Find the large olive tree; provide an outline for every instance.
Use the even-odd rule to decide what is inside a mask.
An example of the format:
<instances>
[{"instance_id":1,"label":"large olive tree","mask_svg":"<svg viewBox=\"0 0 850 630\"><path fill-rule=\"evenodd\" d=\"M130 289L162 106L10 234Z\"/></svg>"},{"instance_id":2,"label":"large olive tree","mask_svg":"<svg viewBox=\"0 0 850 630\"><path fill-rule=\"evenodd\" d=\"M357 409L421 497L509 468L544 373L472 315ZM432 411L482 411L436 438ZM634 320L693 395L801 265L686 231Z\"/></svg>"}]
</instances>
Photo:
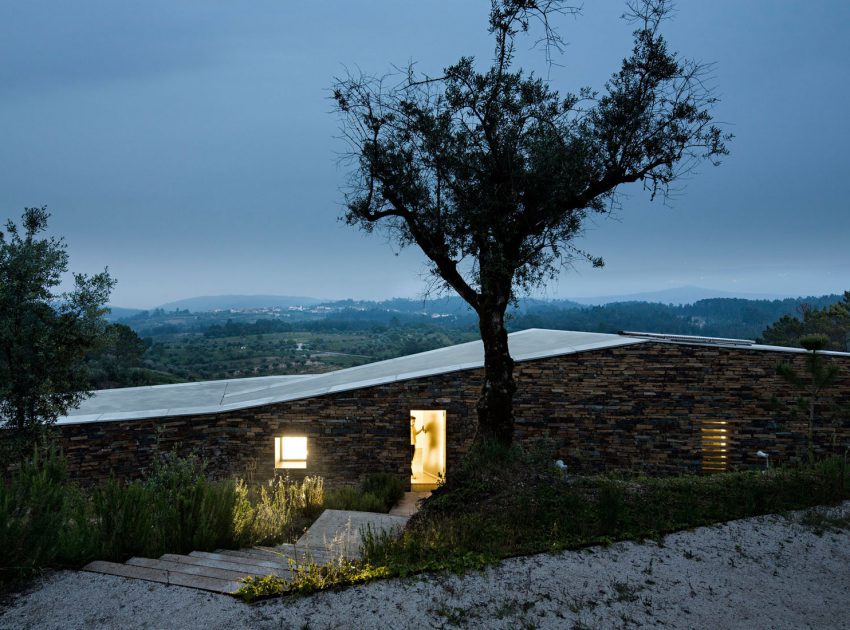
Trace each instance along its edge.
<instances>
[{"instance_id":1,"label":"large olive tree","mask_svg":"<svg viewBox=\"0 0 850 630\"><path fill-rule=\"evenodd\" d=\"M49 216L45 208L26 208L20 226L9 220L0 232L0 426L3 430L4 456L22 454L61 415L77 405L88 395L89 379L85 364L86 355L103 342L107 324L103 318L106 302L114 283L107 271L90 276L74 274L74 287L66 292L56 291L69 267L65 242L59 238L43 236Z\"/></svg>"},{"instance_id":2,"label":"large olive tree","mask_svg":"<svg viewBox=\"0 0 850 630\"><path fill-rule=\"evenodd\" d=\"M492 0L488 27L496 42L490 67L479 68L473 59L465 56L437 77L418 76L411 67L400 82L353 74L336 81L334 95L345 140L349 142L353 168L345 219L370 232L377 226L385 227L401 246L416 244L426 255L437 281L457 292L477 313L485 354L485 378L478 406L478 438L511 443L514 425L512 400L516 387L505 325L505 312L517 292L542 283L573 257L585 257L595 266L603 261L577 248L574 241L588 215L611 211L619 186L640 181L651 195L666 194L672 181L704 159L715 163L726 151L727 136L712 124L711 109L716 100L704 82L706 67L670 52L660 30L670 8L668 0L636 0L625 14L636 23L633 49L599 95L586 89L561 95L541 78L513 67L516 37L539 22L549 52L562 49L552 18L574 10L560 0Z\"/></svg>"}]
</instances>

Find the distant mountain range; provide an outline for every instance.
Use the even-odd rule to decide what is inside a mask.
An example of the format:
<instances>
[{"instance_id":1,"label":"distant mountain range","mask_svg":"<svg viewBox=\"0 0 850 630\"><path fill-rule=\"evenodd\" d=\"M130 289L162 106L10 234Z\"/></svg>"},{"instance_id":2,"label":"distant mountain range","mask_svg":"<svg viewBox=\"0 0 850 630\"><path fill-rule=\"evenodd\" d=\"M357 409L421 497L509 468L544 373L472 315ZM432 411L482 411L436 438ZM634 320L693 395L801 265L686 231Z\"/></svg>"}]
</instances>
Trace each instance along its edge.
<instances>
[{"instance_id":1,"label":"distant mountain range","mask_svg":"<svg viewBox=\"0 0 850 630\"><path fill-rule=\"evenodd\" d=\"M726 298L737 298L753 300L773 300L797 297L786 294L769 294L721 291L691 286L686 286L656 291L618 295L578 298L569 298L574 302L583 305L601 305L622 302L642 302L681 305L692 304L703 299Z\"/></svg>"},{"instance_id":2,"label":"distant mountain range","mask_svg":"<svg viewBox=\"0 0 850 630\"><path fill-rule=\"evenodd\" d=\"M369 331L416 329L474 331L477 323L476 315L460 297L449 295L430 300L399 298L381 301L345 300L319 302L312 298L277 296L211 296L173 302L155 310L134 312L129 309L114 309L110 319L124 323L144 337L156 338L185 333L219 336L259 334L299 330L316 332ZM507 326L511 330L539 328L612 333L622 330L757 339L771 325L784 315L798 316L804 303L818 309L842 300L840 295L811 296L768 300L761 294L757 300L738 297L702 297L719 293L685 287L681 292L671 291L587 299L594 301L613 300L604 304L582 304L568 300L521 299L509 310ZM675 303L699 297L692 303Z\"/></svg>"},{"instance_id":3,"label":"distant mountain range","mask_svg":"<svg viewBox=\"0 0 850 630\"><path fill-rule=\"evenodd\" d=\"M278 308L328 306L334 310L343 309L364 310L378 308L403 312L419 312L424 314L447 313L457 314L469 312L469 307L459 297L452 295L425 300L402 298L378 301L348 299L332 301L303 296L261 295L219 295L194 297L170 302L156 307L165 311L186 310L197 313L221 310ZM687 286L655 291L629 294L561 299L524 298L520 300L520 311L536 306L553 305L563 308L572 308L628 302L638 302L679 305L693 304L699 300L722 298L739 298L751 300L773 300L784 299L793 296L777 294L736 293L691 286ZM111 320L117 320L143 312L143 309L134 309L112 306Z\"/></svg>"}]
</instances>

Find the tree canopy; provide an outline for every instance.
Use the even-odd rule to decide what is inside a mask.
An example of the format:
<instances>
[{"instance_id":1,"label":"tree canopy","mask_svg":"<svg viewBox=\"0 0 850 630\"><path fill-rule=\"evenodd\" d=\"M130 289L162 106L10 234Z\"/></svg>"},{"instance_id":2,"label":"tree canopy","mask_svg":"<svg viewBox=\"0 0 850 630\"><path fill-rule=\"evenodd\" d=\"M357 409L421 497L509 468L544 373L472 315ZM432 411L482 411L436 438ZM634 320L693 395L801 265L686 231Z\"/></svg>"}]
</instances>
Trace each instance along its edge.
<instances>
[{"instance_id":1,"label":"tree canopy","mask_svg":"<svg viewBox=\"0 0 850 630\"><path fill-rule=\"evenodd\" d=\"M660 29L671 8L667 0L644 0L631 3L626 16L636 24L633 49L599 94L585 88L562 95L541 77L513 68L516 37L540 22L548 52L560 50L562 41L553 21L558 15L576 11L560 0L492 0L488 27L496 43L491 65L480 70L473 57L464 57L435 77L418 74L411 65L403 77L348 76L336 82L334 95L353 166L345 220L370 232L380 224L401 246L416 245L425 253L437 283L458 293L476 311L485 352L485 379L478 407L480 436L510 443L513 430L512 398L515 388L504 320L506 308L519 292L540 284L578 257L600 267L603 259L579 248L575 242L590 214L610 212L618 206L618 187L640 181L652 196L666 194L673 181L703 160L717 161L725 153L728 136L712 123L711 109L717 100L705 83L707 67L670 52Z\"/></svg>"},{"instance_id":2,"label":"tree canopy","mask_svg":"<svg viewBox=\"0 0 850 630\"><path fill-rule=\"evenodd\" d=\"M0 232L0 425L11 430L12 441L19 447L25 447L40 436L41 430L84 399L89 382L84 362L86 355L101 343L107 325L103 317L106 302L114 283L107 270L94 275L73 274L74 288L65 292L56 292L68 268L68 256L63 238L40 236L46 230L49 215L45 208L25 208L20 227L10 220Z\"/></svg>"},{"instance_id":3,"label":"tree canopy","mask_svg":"<svg viewBox=\"0 0 850 630\"><path fill-rule=\"evenodd\" d=\"M843 301L818 309L805 304L800 307L801 317L786 315L764 330L760 340L767 344L792 347L800 347L802 338L812 335L823 335L827 341L823 349L848 352L850 348L850 291L845 291Z\"/></svg>"}]
</instances>

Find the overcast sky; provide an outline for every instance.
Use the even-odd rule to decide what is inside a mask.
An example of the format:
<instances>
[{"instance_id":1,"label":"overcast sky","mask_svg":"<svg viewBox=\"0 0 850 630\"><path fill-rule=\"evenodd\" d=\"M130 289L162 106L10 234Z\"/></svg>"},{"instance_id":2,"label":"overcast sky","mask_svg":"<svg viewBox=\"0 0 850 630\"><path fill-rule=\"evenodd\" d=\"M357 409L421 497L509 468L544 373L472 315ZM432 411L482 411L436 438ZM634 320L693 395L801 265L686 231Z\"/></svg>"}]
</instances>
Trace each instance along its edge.
<instances>
[{"instance_id":1,"label":"overcast sky","mask_svg":"<svg viewBox=\"0 0 850 630\"><path fill-rule=\"evenodd\" d=\"M419 251L397 252L383 237L366 235L339 222L345 169L338 165L337 121L328 98L332 81L349 67L381 74L412 59L432 74L466 54L488 63L492 46L485 28L489 1L473 0L263 2L86 0L82 2L0 0L0 218L18 218L25 206L47 205L52 214L51 231L66 237L73 270L95 272L107 265L119 282L111 302L120 306L150 307L176 299L207 294L258 293L365 299L421 295L426 285ZM565 273L540 294L551 297L591 296L693 285L729 291L799 295L850 290L850 218L846 188L850 174L850 4L844 0L682 0L666 31L671 47L687 57L714 62L714 82L721 99L715 117L737 136L722 167L702 166L670 204L651 202L637 190L627 197L618 216L591 224L579 246L607 260L602 271L583 266ZM563 91L602 86L631 47L630 26L619 19L624 3L612 0L585 0L582 16L558 22L569 48L550 73L552 86ZM521 66L547 73L545 58L522 39Z\"/></svg>"}]
</instances>

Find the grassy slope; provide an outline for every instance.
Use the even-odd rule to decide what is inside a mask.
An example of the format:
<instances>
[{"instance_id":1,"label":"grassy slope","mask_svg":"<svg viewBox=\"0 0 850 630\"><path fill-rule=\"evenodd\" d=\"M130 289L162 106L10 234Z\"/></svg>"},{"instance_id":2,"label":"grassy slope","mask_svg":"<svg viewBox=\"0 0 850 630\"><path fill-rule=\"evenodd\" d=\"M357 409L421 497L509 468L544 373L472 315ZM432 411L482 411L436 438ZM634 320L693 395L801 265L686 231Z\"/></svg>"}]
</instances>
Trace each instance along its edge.
<instances>
[{"instance_id":1,"label":"grassy slope","mask_svg":"<svg viewBox=\"0 0 850 630\"><path fill-rule=\"evenodd\" d=\"M636 476L604 477L567 477L554 467L545 451L524 452L517 447L508 450L490 447L473 451L445 485L437 490L399 536L365 533L363 563L339 563L310 569L290 581L271 578L249 581L239 593L247 600L293 592L307 592L379 578L435 570L463 571L517 555L557 551L628 539L659 538L674 531L769 513L776 513L850 499L850 466L839 457L802 469L775 469L765 474L757 471L707 476L682 476L659 478Z\"/></svg>"}]
</instances>

